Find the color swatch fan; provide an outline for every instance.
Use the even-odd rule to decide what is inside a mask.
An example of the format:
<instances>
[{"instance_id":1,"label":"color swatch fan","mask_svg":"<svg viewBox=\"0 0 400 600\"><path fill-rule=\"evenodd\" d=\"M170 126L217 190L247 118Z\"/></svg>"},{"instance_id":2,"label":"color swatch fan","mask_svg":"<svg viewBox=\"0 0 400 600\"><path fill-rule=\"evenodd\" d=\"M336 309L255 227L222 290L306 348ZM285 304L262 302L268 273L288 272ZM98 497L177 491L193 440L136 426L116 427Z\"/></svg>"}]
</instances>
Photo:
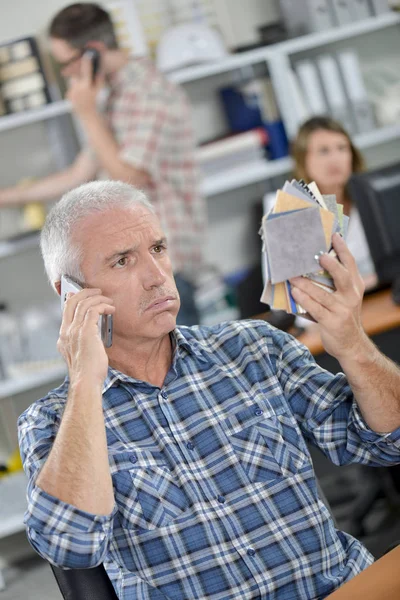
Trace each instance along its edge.
<instances>
[{"instance_id":1,"label":"color swatch fan","mask_svg":"<svg viewBox=\"0 0 400 600\"><path fill-rule=\"evenodd\" d=\"M278 310L284 310L289 313L305 315L306 311L293 300L289 279L299 276L307 277L317 285L331 293L335 288L329 273L322 269L315 257L325 252L335 255L331 242L333 233L338 232L346 237L349 218L343 214L343 205L337 204L335 195L322 195L314 181L308 185L301 181L286 182L282 189L277 192L275 204L269 213L263 217L260 233L262 237L265 262L266 281L261 301Z\"/></svg>"}]
</instances>

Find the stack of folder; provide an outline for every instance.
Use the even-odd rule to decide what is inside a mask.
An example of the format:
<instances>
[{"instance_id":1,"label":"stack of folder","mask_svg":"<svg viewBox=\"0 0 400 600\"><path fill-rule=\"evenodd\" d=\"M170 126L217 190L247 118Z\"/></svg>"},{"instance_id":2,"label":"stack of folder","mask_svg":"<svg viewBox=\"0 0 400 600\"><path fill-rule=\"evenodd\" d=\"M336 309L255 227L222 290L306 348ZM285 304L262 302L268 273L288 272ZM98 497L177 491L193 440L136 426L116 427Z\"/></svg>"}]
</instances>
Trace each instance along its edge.
<instances>
[{"instance_id":1,"label":"stack of folder","mask_svg":"<svg viewBox=\"0 0 400 600\"><path fill-rule=\"evenodd\" d=\"M199 147L196 152L196 157L201 170L205 176L210 175L217 174L225 170L233 169L244 164L250 164L266 160L266 156L265 147L269 140L267 132L263 127L258 127L251 130L210 142Z\"/></svg>"},{"instance_id":2,"label":"stack of folder","mask_svg":"<svg viewBox=\"0 0 400 600\"><path fill-rule=\"evenodd\" d=\"M261 300L272 308L294 314L305 315L306 311L293 300L289 279L299 276L307 277L316 285L330 292L335 290L334 282L328 273L321 268L318 259L321 254L327 252L335 256L331 243L333 233L338 232L345 238L347 233L349 218L343 214L343 206L337 203L335 195L322 195L314 181L308 185L301 181L286 182L282 189L277 192L275 204L268 214L263 217L260 233L262 237L265 262L266 281Z\"/></svg>"},{"instance_id":3,"label":"stack of folder","mask_svg":"<svg viewBox=\"0 0 400 600\"><path fill-rule=\"evenodd\" d=\"M39 107L51 101L48 85L40 58L37 42L32 36L7 42L0 45L0 94L2 99L0 103L0 114L18 112Z\"/></svg>"}]
</instances>

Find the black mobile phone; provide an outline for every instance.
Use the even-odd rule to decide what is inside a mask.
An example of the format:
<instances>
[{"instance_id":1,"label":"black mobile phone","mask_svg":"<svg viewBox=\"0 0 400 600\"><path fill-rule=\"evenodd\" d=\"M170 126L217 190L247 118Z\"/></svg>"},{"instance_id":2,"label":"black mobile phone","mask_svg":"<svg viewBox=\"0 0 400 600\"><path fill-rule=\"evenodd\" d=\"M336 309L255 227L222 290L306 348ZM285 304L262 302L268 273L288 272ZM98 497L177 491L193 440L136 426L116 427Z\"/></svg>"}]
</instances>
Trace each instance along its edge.
<instances>
[{"instance_id":1,"label":"black mobile phone","mask_svg":"<svg viewBox=\"0 0 400 600\"><path fill-rule=\"evenodd\" d=\"M94 82L99 71L100 65L100 53L97 49L93 48L87 48L84 52L84 56L89 58L91 62L92 66L92 81Z\"/></svg>"},{"instance_id":2,"label":"black mobile phone","mask_svg":"<svg viewBox=\"0 0 400 600\"><path fill-rule=\"evenodd\" d=\"M106 348L110 348L112 344L113 324L113 315L102 315L99 319L98 325L99 333L104 344ZM77 293L83 288L76 282L72 279L66 275L62 275L61 280L61 307L63 311L65 300L66 302L66 296L68 292Z\"/></svg>"}]
</instances>

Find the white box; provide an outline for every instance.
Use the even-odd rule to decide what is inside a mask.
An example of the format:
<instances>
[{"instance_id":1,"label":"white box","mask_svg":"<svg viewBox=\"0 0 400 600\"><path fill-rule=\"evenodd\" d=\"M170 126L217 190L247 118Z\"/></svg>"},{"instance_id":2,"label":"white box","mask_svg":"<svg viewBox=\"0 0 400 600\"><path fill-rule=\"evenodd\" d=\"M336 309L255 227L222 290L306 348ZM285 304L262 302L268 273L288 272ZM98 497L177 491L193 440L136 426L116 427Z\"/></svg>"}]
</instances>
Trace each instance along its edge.
<instances>
[{"instance_id":1,"label":"white box","mask_svg":"<svg viewBox=\"0 0 400 600\"><path fill-rule=\"evenodd\" d=\"M331 0L331 4L334 18L336 23L336 25L340 26L349 24L353 21L353 17L351 11L350 4L350 0Z\"/></svg>"},{"instance_id":2,"label":"white box","mask_svg":"<svg viewBox=\"0 0 400 600\"><path fill-rule=\"evenodd\" d=\"M322 115L328 113L328 108L322 88L315 63L312 60L307 59L296 62L295 66L295 71L299 80L300 84L306 103L307 107L312 115Z\"/></svg>"},{"instance_id":3,"label":"white box","mask_svg":"<svg viewBox=\"0 0 400 600\"><path fill-rule=\"evenodd\" d=\"M375 15L383 14L391 11L388 0L371 0L373 11Z\"/></svg>"},{"instance_id":4,"label":"white box","mask_svg":"<svg viewBox=\"0 0 400 600\"><path fill-rule=\"evenodd\" d=\"M372 107L368 97L361 70L358 56L354 49L347 49L338 53L338 60L345 87L346 93L350 101L358 133L369 131L375 128L376 123Z\"/></svg>"},{"instance_id":5,"label":"white box","mask_svg":"<svg viewBox=\"0 0 400 600\"><path fill-rule=\"evenodd\" d=\"M334 27L335 23L332 12L332 8L328 0L280 0L280 7L283 21L288 32L293 37L307 33L323 31Z\"/></svg>"},{"instance_id":6,"label":"white box","mask_svg":"<svg viewBox=\"0 0 400 600\"><path fill-rule=\"evenodd\" d=\"M334 119L340 121L349 133L354 133L355 129L354 122L352 118L349 106L340 75L339 68L334 57L329 54L319 55L317 59L318 68L321 76L322 83L330 113Z\"/></svg>"},{"instance_id":7,"label":"white box","mask_svg":"<svg viewBox=\"0 0 400 600\"><path fill-rule=\"evenodd\" d=\"M354 20L361 20L369 18L373 15L372 8L370 4L369 0L348 0L349 6L353 19Z\"/></svg>"}]
</instances>

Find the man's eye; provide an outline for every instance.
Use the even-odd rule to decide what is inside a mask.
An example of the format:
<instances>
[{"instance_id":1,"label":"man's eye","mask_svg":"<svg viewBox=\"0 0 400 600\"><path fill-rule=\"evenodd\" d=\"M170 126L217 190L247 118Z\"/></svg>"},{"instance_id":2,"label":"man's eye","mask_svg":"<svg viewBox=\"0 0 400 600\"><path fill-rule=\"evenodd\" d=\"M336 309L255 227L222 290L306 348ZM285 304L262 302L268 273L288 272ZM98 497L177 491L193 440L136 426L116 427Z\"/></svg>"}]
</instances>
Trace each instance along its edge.
<instances>
[{"instance_id":1,"label":"man's eye","mask_svg":"<svg viewBox=\"0 0 400 600\"><path fill-rule=\"evenodd\" d=\"M156 253L161 253L165 248L165 246L161 244L159 245L158 245L153 248Z\"/></svg>"},{"instance_id":2,"label":"man's eye","mask_svg":"<svg viewBox=\"0 0 400 600\"><path fill-rule=\"evenodd\" d=\"M123 257L121 258L120 258L116 264L116 266L124 266L126 265L127 257Z\"/></svg>"}]
</instances>

